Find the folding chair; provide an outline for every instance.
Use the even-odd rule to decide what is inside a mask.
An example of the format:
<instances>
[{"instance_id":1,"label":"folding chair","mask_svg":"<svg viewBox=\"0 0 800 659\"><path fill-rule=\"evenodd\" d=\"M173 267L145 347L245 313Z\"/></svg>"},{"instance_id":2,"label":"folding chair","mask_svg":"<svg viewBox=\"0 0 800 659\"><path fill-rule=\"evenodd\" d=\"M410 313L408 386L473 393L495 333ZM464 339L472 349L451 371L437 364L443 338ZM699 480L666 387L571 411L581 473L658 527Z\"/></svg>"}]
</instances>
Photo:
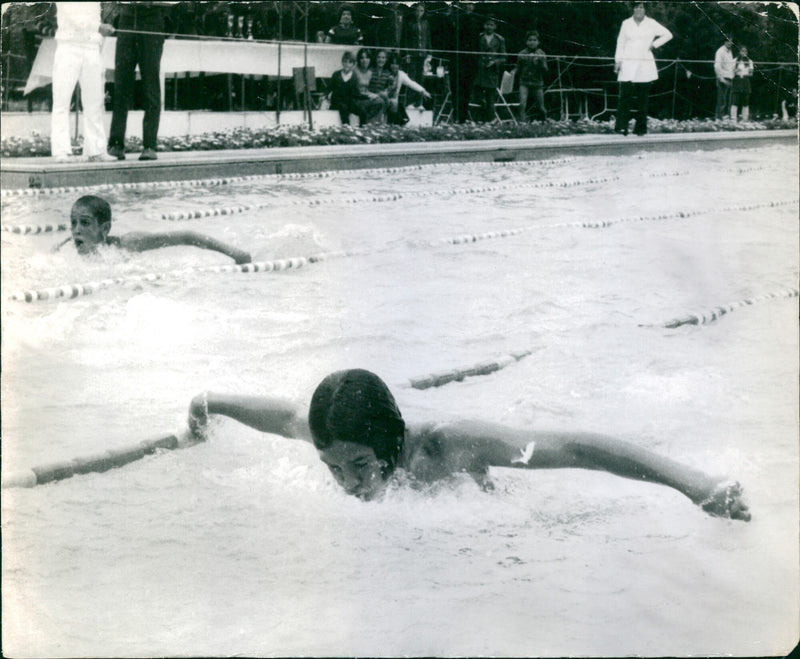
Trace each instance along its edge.
<instances>
[{"instance_id":1,"label":"folding chair","mask_svg":"<svg viewBox=\"0 0 800 659\"><path fill-rule=\"evenodd\" d=\"M501 121L503 120L498 111L499 108L504 108L513 122L518 123L516 116L515 109L518 113L520 104L518 100L507 100L512 97L514 84L515 73L506 71L502 75L500 86L496 91L499 100L494 103L494 110L496 118Z\"/></svg>"}]
</instances>

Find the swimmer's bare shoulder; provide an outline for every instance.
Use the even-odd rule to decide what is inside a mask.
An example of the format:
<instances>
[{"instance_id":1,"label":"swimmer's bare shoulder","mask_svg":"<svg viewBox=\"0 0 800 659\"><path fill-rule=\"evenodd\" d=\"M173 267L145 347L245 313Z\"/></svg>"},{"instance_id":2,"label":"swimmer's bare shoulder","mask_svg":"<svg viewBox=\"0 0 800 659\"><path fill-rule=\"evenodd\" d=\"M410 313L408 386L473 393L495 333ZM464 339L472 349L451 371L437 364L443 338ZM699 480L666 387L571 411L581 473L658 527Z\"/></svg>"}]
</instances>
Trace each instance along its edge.
<instances>
[{"instance_id":1,"label":"swimmer's bare shoulder","mask_svg":"<svg viewBox=\"0 0 800 659\"><path fill-rule=\"evenodd\" d=\"M488 467L495 463L502 463L506 461L491 455L492 449L497 450L496 436L492 433L492 439L488 444L484 439L480 422L462 421L453 423L428 423L409 426L403 453L402 466L417 479L426 482L431 482L459 473L468 473L483 483ZM491 425L492 430L497 431L498 426Z\"/></svg>"}]
</instances>

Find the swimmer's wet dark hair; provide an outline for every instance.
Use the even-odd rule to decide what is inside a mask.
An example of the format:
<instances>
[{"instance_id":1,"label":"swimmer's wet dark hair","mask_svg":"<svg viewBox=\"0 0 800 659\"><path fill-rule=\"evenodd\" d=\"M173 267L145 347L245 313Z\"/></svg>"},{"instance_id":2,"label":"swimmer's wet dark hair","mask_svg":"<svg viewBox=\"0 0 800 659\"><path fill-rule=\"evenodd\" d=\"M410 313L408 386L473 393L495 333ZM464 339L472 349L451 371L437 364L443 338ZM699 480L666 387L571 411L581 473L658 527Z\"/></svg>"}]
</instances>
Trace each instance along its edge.
<instances>
[{"instance_id":1,"label":"swimmer's wet dark hair","mask_svg":"<svg viewBox=\"0 0 800 659\"><path fill-rule=\"evenodd\" d=\"M329 375L318 385L311 399L308 419L314 444L317 449L326 449L336 440L356 443L372 448L377 458L386 462L387 466L383 471L385 478L395 469L399 453L403 447L405 424L395 401L386 384L374 373L361 369L352 369L335 372Z\"/></svg>"},{"instance_id":2,"label":"swimmer's wet dark hair","mask_svg":"<svg viewBox=\"0 0 800 659\"><path fill-rule=\"evenodd\" d=\"M73 208L80 205L88 208L97 219L99 223L110 223L112 218L111 209L109 204L105 199L92 195L81 196L73 205Z\"/></svg>"}]
</instances>

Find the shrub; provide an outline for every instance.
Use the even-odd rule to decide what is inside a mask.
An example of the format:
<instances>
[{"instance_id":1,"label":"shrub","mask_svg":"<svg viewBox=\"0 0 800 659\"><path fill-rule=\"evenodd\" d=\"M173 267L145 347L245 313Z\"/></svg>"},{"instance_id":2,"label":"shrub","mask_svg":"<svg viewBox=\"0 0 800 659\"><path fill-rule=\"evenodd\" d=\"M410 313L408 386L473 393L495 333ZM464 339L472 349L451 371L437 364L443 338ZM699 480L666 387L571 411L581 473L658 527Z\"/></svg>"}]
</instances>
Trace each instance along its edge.
<instances>
[{"instance_id":1,"label":"shrub","mask_svg":"<svg viewBox=\"0 0 800 659\"><path fill-rule=\"evenodd\" d=\"M613 121L600 122L584 119L577 121L549 121L517 124L511 121L488 123L445 124L436 126L410 126L370 125L359 127L344 125L321 127L312 131L305 126L282 126L267 128L241 128L198 135L158 138L158 151L183 151L242 150L258 148L306 146L312 145L361 144L531 138L583 134L613 134ZM650 133L674 133L797 129L797 119L770 119L735 123L729 120L699 119L681 120L652 118L647 122ZM3 157L50 156L50 140L35 131L27 138L13 137L1 140L0 149ZM126 152L137 152L142 150L141 138L129 137L126 141ZM77 153L83 149L79 143L74 149Z\"/></svg>"}]
</instances>

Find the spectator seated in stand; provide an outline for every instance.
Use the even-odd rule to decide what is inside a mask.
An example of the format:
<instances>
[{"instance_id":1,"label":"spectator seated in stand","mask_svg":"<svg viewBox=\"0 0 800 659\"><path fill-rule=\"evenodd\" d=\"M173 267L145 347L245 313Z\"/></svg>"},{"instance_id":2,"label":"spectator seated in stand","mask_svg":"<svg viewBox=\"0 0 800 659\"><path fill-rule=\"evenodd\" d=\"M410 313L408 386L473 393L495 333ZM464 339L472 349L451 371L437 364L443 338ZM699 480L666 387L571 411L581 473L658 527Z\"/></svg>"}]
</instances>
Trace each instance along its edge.
<instances>
[{"instance_id":1,"label":"spectator seated in stand","mask_svg":"<svg viewBox=\"0 0 800 659\"><path fill-rule=\"evenodd\" d=\"M395 80L388 66L388 52L385 50L377 50L375 57L375 63L372 68L368 90L369 92L377 95L383 102L383 110L378 120L382 122L385 117L385 111L390 99Z\"/></svg>"},{"instance_id":2,"label":"spectator seated in stand","mask_svg":"<svg viewBox=\"0 0 800 659\"><path fill-rule=\"evenodd\" d=\"M361 48L358 52L356 58L357 62L354 74L359 86L360 96L356 103L361 125L379 120L383 115L387 103L382 96L369 90L373 70L370 66L371 62L371 53L369 49Z\"/></svg>"},{"instance_id":3,"label":"spectator seated in stand","mask_svg":"<svg viewBox=\"0 0 800 659\"><path fill-rule=\"evenodd\" d=\"M409 120L405 107L400 101L400 95L403 87L407 87L427 99L431 99L431 94L421 85L412 80L405 71L400 69L400 57L398 53L394 51L389 58L389 69L393 77L393 86L391 89L387 109L387 122L394 125L405 125Z\"/></svg>"},{"instance_id":4,"label":"spectator seated in stand","mask_svg":"<svg viewBox=\"0 0 800 659\"><path fill-rule=\"evenodd\" d=\"M350 51L345 51L341 58L342 68L333 74L330 81L330 109L338 111L342 125L349 124L349 118L351 114L359 114L360 110L357 103L361 96L357 79L353 71L355 64L355 58Z\"/></svg>"}]
</instances>

